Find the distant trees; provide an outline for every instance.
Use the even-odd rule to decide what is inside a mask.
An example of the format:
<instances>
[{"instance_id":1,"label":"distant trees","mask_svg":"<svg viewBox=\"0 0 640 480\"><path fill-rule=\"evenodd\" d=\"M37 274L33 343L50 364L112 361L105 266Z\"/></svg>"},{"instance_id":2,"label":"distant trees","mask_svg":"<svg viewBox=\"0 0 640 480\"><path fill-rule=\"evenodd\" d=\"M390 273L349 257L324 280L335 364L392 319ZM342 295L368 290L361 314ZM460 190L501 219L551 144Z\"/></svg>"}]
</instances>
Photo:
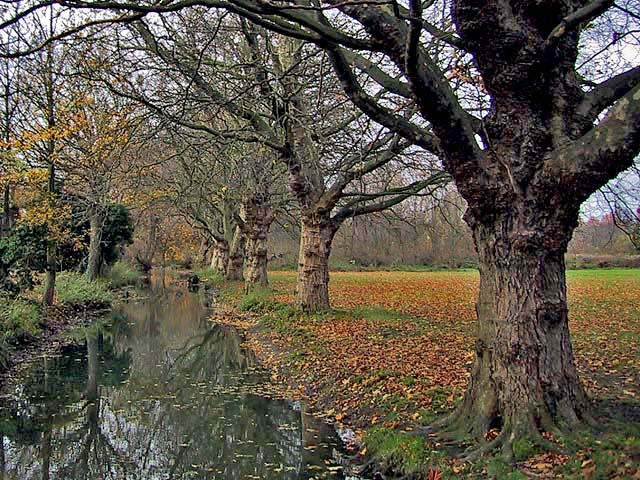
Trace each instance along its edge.
<instances>
[{"instance_id":1,"label":"distant trees","mask_svg":"<svg viewBox=\"0 0 640 480\"><path fill-rule=\"evenodd\" d=\"M162 22L134 22L131 27L118 30L120 45L130 45L118 51L96 49L91 64L102 65L106 58L119 58L113 76L96 75L114 93L139 102L165 123L171 152L159 173L159 184L175 193L174 206L212 242L212 264L229 279L242 279L243 264L248 285L266 285L267 241L269 228L279 207L285 207L301 223L301 236L296 304L306 311L328 309L328 260L335 232L346 219L390 208L410 196L448 181L448 176L438 169L436 159L407 148L410 144L364 117L347 102L337 78L331 75L329 59L315 48L271 33L235 17L192 11L187 14L168 17ZM287 183L295 204L287 203L282 190ZM143 53L147 72L136 68Z\"/></svg>"}]
</instances>

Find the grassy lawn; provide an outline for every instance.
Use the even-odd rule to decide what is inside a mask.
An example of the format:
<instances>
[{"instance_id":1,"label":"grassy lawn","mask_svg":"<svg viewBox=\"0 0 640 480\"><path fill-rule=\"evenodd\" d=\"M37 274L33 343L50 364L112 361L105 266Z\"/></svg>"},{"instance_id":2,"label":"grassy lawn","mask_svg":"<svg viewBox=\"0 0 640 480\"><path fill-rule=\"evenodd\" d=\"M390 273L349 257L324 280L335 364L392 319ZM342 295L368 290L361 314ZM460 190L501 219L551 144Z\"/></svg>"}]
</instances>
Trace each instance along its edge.
<instances>
[{"instance_id":1,"label":"grassy lawn","mask_svg":"<svg viewBox=\"0 0 640 480\"><path fill-rule=\"evenodd\" d=\"M475 337L475 304L479 281L478 272L471 270L440 272L338 272L331 275L330 292L334 311L314 316L298 315L290 308L276 309L262 318L271 342L281 354L266 356L276 376L295 376L295 382L312 387L321 407L329 407L338 420L360 430L382 457L383 446L396 445L412 450L396 436L413 431L454 406L460 399L466 385ZM487 478L521 478L525 474L542 478L627 478L635 478L640 460L640 304L640 270L613 269L568 271L570 323L578 365L589 392L596 402L609 431L601 437L567 440L575 454L568 456L542 457L523 448L522 463L514 469L501 465L482 465L475 468L450 464L443 466L439 453L437 463L454 478L465 476ZM295 272L271 272L270 277L275 301L287 303L293 302ZM409 463L419 471L435 461L423 447L425 458L417 459L413 453ZM392 452L389 461L402 463L402 455ZM260 350L265 341L251 340L255 349Z\"/></svg>"}]
</instances>

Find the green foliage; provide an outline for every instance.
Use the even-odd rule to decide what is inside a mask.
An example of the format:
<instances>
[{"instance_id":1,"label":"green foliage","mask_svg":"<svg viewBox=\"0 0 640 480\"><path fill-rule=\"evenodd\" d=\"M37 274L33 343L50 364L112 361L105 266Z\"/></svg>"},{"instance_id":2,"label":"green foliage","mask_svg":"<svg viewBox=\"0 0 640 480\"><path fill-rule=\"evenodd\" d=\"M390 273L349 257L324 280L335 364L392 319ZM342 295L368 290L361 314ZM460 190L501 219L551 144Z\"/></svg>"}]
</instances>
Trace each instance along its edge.
<instances>
[{"instance_id":1,"label":"green foliage","mask_svg":"<svg viewBox=\"0 0 640 480\"><path fill-rule=\"evenodd\" d=\"M20 291L24 291L33 287L36 281L34 274L45 270L46 262L45 252L46 248L46 228L42 227L36 228L22 225L13 229L9 235L0 239L0 289L16 294Z\"/></svg>"},{"instance_id":2,"label":"green foliage","mask_svg":"<svg viewBox=\"0 0 640 480\"><path fill-rule=\"evenodd\" d=\"M41 326L41 314L39 305L23 298L16 298L0 297L0 323L2 326L2 334L5 339L19 339L24 336L33 336L39 333ZM12 340L8 341L12 344Z\"/></svg>"},{"instance_id":3,"label":"green foliage","mask_svg":"<svg viewBox=\"0 0 640 480\"><path fill-rule=\"evenodd\" d=\"M131 285L136 285L142 278L142 273L133 266L125 262L117 261L109 270L108 277L111 288L118 288Z\"/></svg>"},{"instance_id":4,"label":"green foliage","mask_svg":"<svg viewBox=\"0 0 640 480\"><path fill-rule=\"evenodd\" d=\"M5 295L0 297L0 368L5 368L10 354L13 347L28 338L37 335L40 331L42 326L41 321L41 314L39 305L23 298L11 298Z\"/></svg>"},{"instance_id":5,"label":"green foliage","mask_svg":"<svg viewBox=\"0 0 640 480\"><path fill-rule=\"evenodd\" d=\"M123 247L133 242L134 226L128 208L123 205L118 204L108 205L104 225L104 229L102 237L102 258L105 265L112 265L120 258Z\"/></svg>"},{"instance_id":6,"label":"green foliage","mask_svg":"<svg viewBox=\"0 0 640 480\"><path fill-rule=\"evenodd\" d=\"M113 295L109 289L109 282L105 280L100 280L92 282L86 279L85 275L75 272L63 272L57 276L56 283L57 302L66 305L109 305L113 300ZM42 287L40 286L34 291L38 296L42 295Z\"/></svg>"},{"instance_id":7,"label":"green foliage","mask_svg":"<svg viewBox=\"0 0 640 480\"><path fill-rule=\"evenodd\" d=\"M35 227L24 224L18 224L6 237L0 238L0 290L16 294L33 288L37 282L37 274L45 271L46 265L46 250L48 234L46 226L39 226ZM121 205L110 205L107 210L102 241L102 258L105 265L112 265L119 257L123 246L132 242L134 227L127 208ZM72 233L72 237L81 242L70 239L57 245L61 270L70 270L79 268L88 255L89 241L89 223L79 225L71 224L64 227Z\"/></svg>"}]
</instances>

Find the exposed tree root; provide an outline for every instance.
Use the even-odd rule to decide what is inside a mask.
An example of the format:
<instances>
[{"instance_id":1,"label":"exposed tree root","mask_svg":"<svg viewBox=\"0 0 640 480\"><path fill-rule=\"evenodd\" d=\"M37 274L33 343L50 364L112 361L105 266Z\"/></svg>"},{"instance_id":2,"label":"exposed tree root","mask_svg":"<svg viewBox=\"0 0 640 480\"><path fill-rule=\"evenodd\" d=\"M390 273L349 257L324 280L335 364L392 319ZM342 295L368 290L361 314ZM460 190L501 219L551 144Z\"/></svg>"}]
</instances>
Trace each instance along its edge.
<instances>
[{"instance_id":1,"label":"exposed tree root","mask_svg":"<svg viewBox=\"0 0 640 480\"><path fill-rule=\"evenodd\" d=\"M560 446L544 437L543 432L550 432L556 437L561 437L580 427L591 426L592 415L578 417L575 411L569 419L563 417L563 429L547 415L536 415L529 413L522 413L509 419L501 427L496 437L487 441L485 437L491 424L498 423L496 419L486 418L474 418L460 409L450 415L431 424L426 430L430 438L446 447L463 447L471 441L475 444L466 448L458 457L467 462L473 462L486 455L499 455L506 461L510 462L514 461L517 453L513 448L517 443L526 441L530 446L535 447L539 450L556 452L560 450Z\"/></svg>"}]
</instances>

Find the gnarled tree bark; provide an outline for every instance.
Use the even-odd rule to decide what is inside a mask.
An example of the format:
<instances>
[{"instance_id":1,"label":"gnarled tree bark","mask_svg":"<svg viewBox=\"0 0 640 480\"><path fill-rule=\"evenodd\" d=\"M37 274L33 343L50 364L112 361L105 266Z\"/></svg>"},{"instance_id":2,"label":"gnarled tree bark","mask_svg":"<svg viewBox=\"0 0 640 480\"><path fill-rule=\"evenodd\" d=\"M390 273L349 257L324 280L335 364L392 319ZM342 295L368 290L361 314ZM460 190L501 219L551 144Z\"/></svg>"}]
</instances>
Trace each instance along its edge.
<instances>
[{"instance_id":1,"label":"gnarled tree bark","mask_svg":"<svg viewBox=\"0 0 640 480\"><path fill-rule=\"evenodd\" d=\"M230 246L229 254L229 258L226 269L225 279L229 281L243 281L243 271L246 237L240 226L237 226L235 230L233 239Z\"/></svg>"},{"instance_id":2,"label":"gnarled tree bark","mask_svg":"<svg viewBox=\"0 0 640 480\"><path fill-rule=\"evenodd\" d=\"M574 208L558 208L553 214L534 212L525 201L483 223L471 221L479 258L480 278L480 293L477 306L478 322L478 337L475 348L476 356L469 386L461 406L453 415L442 423L448 430L456 432L463 438L469 435L480 439L491 427L502 430L489 448L501 447L506 457L513 457L513 439L526 438L538 444L547 444L540 432L545 431L556 433L562 428L573 428L584 423L591 423L590 404L576 370L569 333L566 295L564 254L577 220L578 210ZM482 447L470 455L483 453Z\"/></svg>"},{"instance_id":3,"label":"gnarled tree bark","mask_svg":"<svg viewBox=\"0 0 640 480\"><path fill-rule=\"evenodd\" d=\"M243 224L242 227L246 237L245 254L245 269L246 291L248 292L256 286L264 287L268 286L267 266L268 260L268 250L267 245L269 229L274 219L274 214L271 205L264 199L257 195L251 195L243 200L240 212L240 216Z\"/></svg>"},{"instance_id":4,"label":"gnarled tree bark","mask_svg":"<svg viewBox=\"0 0 640 480\"><path fill-rule=\"evenodd\" d=\"M229 247L228 243L225 239L221 238L222 239L215 239L212 248L212 254L210 264L210 268L219 273L225 275L227 268L229 260Z\"/></svg>"},{"instance_id":5,"label":"gnarled tree bark","mask_svg":"<svg viewBox=\"0 0 640 480\"><path fill-rule=\"evenodd\" d=\"M306 312L316 312L330 309L329 292L329 260L333 238L338 228L328 214L314 213L302 217L301 224L301 233L295 301L297 307Z\"/></svg>"}]
</instances>

